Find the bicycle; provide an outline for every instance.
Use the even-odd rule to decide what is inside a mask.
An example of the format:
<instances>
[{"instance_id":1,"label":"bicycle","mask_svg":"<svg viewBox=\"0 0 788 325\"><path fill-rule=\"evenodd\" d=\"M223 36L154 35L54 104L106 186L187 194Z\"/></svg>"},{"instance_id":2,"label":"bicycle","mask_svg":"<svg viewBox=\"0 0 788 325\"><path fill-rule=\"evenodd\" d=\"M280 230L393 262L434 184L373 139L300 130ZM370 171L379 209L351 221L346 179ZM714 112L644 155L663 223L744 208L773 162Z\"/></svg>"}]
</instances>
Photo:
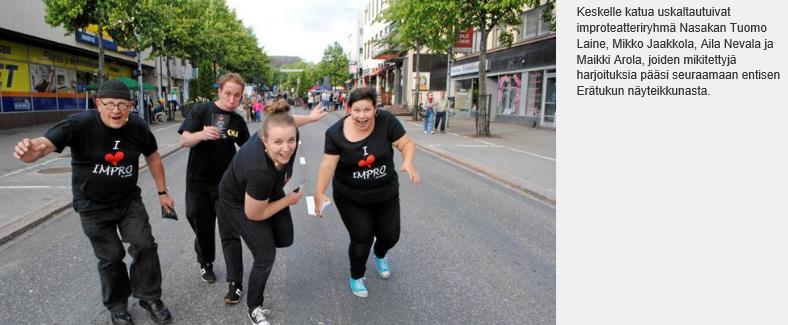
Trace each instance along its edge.
<instances>
[{"instance_id":1,"label":"bicycle","mask_svg":"<svg viewBox=\"0 0 788 325\"><path fill-rule=\"evenodd\" d=\"M166 122L167 120L167 115L162 109L160 105L159 105L155 107L157 108L152 109L152 122L158 124L162 124Z\"/></svg>"}]
</instances>

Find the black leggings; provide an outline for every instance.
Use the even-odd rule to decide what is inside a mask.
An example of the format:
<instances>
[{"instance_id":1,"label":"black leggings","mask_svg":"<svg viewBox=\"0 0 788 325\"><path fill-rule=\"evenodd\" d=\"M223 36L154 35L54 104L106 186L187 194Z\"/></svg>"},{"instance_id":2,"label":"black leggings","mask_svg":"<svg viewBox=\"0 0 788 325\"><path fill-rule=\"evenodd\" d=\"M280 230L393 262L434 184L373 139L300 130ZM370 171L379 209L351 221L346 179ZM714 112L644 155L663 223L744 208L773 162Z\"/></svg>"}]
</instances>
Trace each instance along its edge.
<instances>
[{"instance_id":1,"label":"black leggings","mask_svg":"<svg viewBox=\"0 0 788 325\"><path fill-rule=\"evenodd\" d=\"M400 209L398 197L383 202L367 204L363 204L352 201L335 194L334 199L337 208L350 236L349 253L351 277L357 279L364 277L366 269L366 262L374 240L374 252L376 257L383 258L390 249L394 247L400 236Z\"/></svg>"},{"instance_id":2,"label":"black leggings","mask_svg":"<svg viewBox=\"0 0 788 325\"><path fill-rule=\"evenodd\" d=\"M276 249L290 246L293 242L293 225L289 208L285 208L266 220L260 221L249 220L244 213L244 207L220 198L221 211L218 216L228 222L236 232L240 234L253 256L253 265L249 275L247 290L247 305L250 309L262 305L264 300L264 292L267 280L271 272L275 259ZM228 265L228 269L242 269L242 265ZM240 254L240 244L237 247Z\"/></svg>"}]
</instances>

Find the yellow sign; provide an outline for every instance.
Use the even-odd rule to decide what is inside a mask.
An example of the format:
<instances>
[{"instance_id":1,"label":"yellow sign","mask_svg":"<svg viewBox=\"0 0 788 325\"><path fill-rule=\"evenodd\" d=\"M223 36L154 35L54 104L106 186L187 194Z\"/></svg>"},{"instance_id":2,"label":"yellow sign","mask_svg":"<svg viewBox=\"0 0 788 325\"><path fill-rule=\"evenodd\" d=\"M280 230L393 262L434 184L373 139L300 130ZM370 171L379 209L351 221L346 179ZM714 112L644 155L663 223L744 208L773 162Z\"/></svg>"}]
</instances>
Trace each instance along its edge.
<instances>
[{"instance_id":1,"label":"yellow sign","mask_svg":"<svg viewBox=\"0 0 788 325\"><path fill-rule=\"evenodd\" d=\"M27 62L28 56L27 47L21 44L0 40L0 59L16 60L23 61Z\"/></svg>"},{"instance_id":2,"label":"yellow sign","mask_svg":"<svg viewBox=\"0 0 788 325\"><path fill-rule=\"evenodd\" d=\"M0 60L0 82L1 84L0 89L3 92L26 92L29 96L30 89L29 68L28 64L5 60Z\"/></svg>"}]
</instances>

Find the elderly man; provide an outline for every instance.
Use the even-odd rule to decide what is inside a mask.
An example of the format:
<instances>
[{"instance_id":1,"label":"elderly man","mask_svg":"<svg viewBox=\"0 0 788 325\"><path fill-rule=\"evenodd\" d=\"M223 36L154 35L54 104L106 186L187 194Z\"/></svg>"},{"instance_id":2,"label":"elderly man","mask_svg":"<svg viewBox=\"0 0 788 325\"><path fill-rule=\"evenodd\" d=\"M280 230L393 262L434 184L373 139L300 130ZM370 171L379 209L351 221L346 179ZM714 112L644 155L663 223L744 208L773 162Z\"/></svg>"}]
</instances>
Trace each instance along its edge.
<instances>
[{"instance_id":1,"label":"elderly man","mask_svg":"<svg viewBox=\"0 0 788 325\"><path fill-rule=\"evenodd\" d=\"M30 164L54 151L60 153L67 146L71 147L73 208L79 213L83 230L90 241L98 261L98 269L102 290L103 303L110 312L112 324L134 324L127 310L128 297L133 294L157 323L169 323L173 317L161 300L161 271L157 247L152 235L147 213L141 199L141 191L137 184L139 169L138 163L140 154L144 155L158 190L160 205L168 210L173 209L173 201L167 192L163 165L157 149L156 139L143 119L135 115L129 115L132 104L129 88L121 82L112 80L102 84L95 101L97 109L73 114L46 131L43 137L32 139L23 139L16 144L14 157ZM131 244L128 251L133 259L130 269L130 277L123 259L125 254L121 239Z\"/></svg>"}]
</instances>

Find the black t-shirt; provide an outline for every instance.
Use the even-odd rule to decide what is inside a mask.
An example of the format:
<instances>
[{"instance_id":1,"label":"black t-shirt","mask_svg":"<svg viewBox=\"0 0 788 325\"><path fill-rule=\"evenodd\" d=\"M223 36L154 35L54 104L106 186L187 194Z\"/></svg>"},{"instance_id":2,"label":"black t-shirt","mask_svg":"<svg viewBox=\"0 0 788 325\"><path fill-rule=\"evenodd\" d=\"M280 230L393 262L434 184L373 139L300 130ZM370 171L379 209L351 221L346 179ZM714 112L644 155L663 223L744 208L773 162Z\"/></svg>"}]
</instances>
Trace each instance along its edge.
<instances>
[{"instance_id":1,"label":"black t-shirt","mask_svg":"<svg viewBox=\"0 0 788 325\"><path fill-rule=\"evenodd\" d=\"M157 151L156 139L143 119L133 114L129 115L128 121L123 127L116 129L105 126L101 120L100 113L94 109L71 115L47 130L44 136L55 145L55 151L59 153L67 146L71 147L72 165L72 190L74 198L74 207L77 212L83 212L105 208L116 203L126 202L141 195L137 185L140 154L148 156Z\"/></svg>"},{"instance_id":2,"label":"black t-shirt","mask_svg":"<svg viewBox=\"0 0 788 325\"><path fill-rule=\"evenodd\" d=\"M357 142L351 142L344 136L343 125L349 116L338 121L326 131L324 154L339 155L340 159L335 170L333 182L333 194L362 203L371 203L384 201L397 197L399 186L397 173L394 164L392 143L400 139L406 132L401 123L390 112L378 110L376 115L374 128L369 136Z\"/></svg>"},{"instance_id":3,"label":"black t-shirt","mask_svg":"<svg viewBox=\"0 0 788 325\"><path fill-rule=\"evenodd\" d=\"M295 157L298 147L297 143L294 153L290 160L281 171L275 169L274 163L265 152L265 147L258 133L253 135L247 143L243 145L233 159L223 176L219 188L219 196L224 199L240 206L244 205L245 192L257 200L277 200L285 196L283 187L292 176Z\"/></svg>"},{"instance_id":4,"label":"black t-shirt","mask_svg":"<svg viewBox=\"0 0 788 325\"><path fill-rule=\"evenodd\" d=\"M202 131L205 126L217 126L217 124L224 124L220 127L223 138L215 140L201 141L190 149L187 167L187 187L192 190L203 191L211 191L215 189L226 169L236 152L235 145L242 146L249 138L249 132L244 118L234 112L228 112L221 110L213 101L193 107L177 132L181 134L185 131L192 133Z\"/></svg>"}]
</instances>

